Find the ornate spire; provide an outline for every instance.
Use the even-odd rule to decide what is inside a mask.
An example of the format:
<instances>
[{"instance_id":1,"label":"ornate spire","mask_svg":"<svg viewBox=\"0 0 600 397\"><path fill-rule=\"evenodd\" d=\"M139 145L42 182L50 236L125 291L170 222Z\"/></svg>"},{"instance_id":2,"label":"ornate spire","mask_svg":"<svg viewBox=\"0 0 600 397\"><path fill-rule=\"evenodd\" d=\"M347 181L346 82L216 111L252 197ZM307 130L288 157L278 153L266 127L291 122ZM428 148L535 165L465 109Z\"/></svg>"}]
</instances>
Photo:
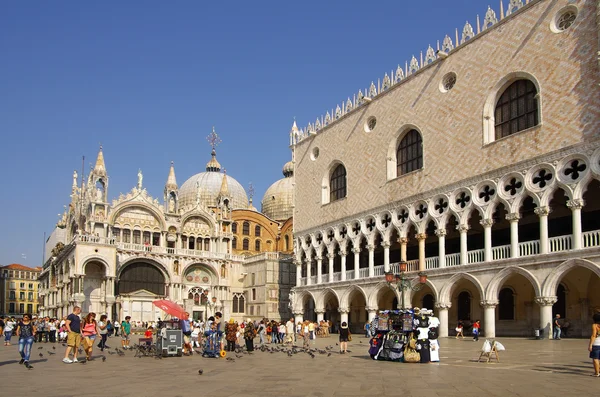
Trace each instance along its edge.
<instances>
[{"instance_id":1,"label":"ornate spire","mask_svg":"<svg viewBox=\"0 0 600 397\"><path fill-rule=\"evenodd\" d=\"M216 133L213 125L212 133L207 136L207 140L212 148L211 154L212 158L207 164L206 169L207 172L219 172L221 168L220 164L216 158L216 152L215 148L222 142L218 135Z\"/></svg>"},{"instance_id":2,"label":"ornate spire","mask_svg":"<svg viewBox=\"0 0 600 397\"><path fill-rule=\"evenodd\" d=\"M224 197L229 196L228 184L226 171L227 170L223 169L223 176L220 191L219 195Z\"/></svg>"},{"instance_id":3,"label":"ornate spire","mask_svg":"<svg viewBox=\"0 0 600 397\"><path fill-rule=\"evenodd\" d=\"M165 187L168 190L177 190L178 188L176 180L175 172L174 167L174 163L172 160L169 173L167 181Z\"/></svg>"},{"instance_id":4,"label":"ornate spire","mask_svg":"<svg viewBox=\"0 0 600 397\"><path fill-rule=\"evenodd\" d=\"M93 172L97 175L106 176L106 169L103 155L102 146L101 144L100 147L95 165Z\"/></svg>"}]
</instances>

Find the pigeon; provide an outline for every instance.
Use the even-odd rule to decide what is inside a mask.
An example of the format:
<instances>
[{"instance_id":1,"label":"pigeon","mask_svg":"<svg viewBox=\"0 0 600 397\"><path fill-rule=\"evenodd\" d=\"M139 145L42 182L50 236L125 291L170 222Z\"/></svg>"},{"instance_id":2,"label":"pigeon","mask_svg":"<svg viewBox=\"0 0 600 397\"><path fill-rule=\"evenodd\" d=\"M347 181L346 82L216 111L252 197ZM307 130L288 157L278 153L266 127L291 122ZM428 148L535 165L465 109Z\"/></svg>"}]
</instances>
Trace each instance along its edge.
<instances>
[{"instance_id":1,"label":"pigeon","mask_svg":"<svg viewBox=\"0 0 600 397\"><path fill-rule=\"evenodd\" d=\"M79 354L83 354L83 351L80 347L78 350Z\"/></svg>"},{"instance_id":2,"label":"pigeon","mask_svg":"<svg viewBox=\"0 0 600 397\"><path fill-rule=\"evenodd\" d=\"M29 370L33 369L33 365L32 367L29 363L26 363L25 367Z\"/></svg>"},{"instance_id":3,"label":"pigeon","mask_svg":"<svg viewBox=\"0 0 600 397\"><path fill-rule=\"evenodd\" d=\"M109 351L108 350L108 354L112 355L116 353Z\"/></svg>"},{"instance_id":4,"label":"pigeon","mask_svg":"<svg viewBox=\"0 0 600 397\"><path fill-rule=\"evenodd\" d=\"M39 347L38 346L38 350L44 349L43 348L43 346Z\"/></svg>"},{"instance_id":5,"label":"pigeon","mask_svg":"<svg viewBox=\"0 0 600 397\"><path fill-rule=\"evenodd\" d=\"M53 348L51 349L56 350L56 347L54 346L51 347Z\"/></svg>"},{"instance_id":6,"label":"pigeon","mask_svg":"<svg viewBox=\"0 0 600 397\"><path fill-rule=\"evenodd\" d=\"M63 345L61 346L66 347L66 344L64 343L61 344Z\"/></svg>"},{"instance_id":7,"label":"pigeon","mask_svg":"<svg viewBox=\"0 0 600 397\"><path fill-rule=\"evenodd\" d=\"M199 375L202 375L203 374L203 370L201 368L198 372Z\"/></svg>"},{"instance_id":8,"label":"pigeon","mask_svg":"<svg viewBox=\"0 0 600 397\"><path fill-rule=\"evenodd\" d=\"M292 352L290 351L288 351L287 354L289 357L292 357Z\"/></svg>"},{"instance_id":9,"label":"pigeon","mask_svg":"<svg viewBox=\"0 0 600 397\"><path fill-rule=\"evenodd\" d=\"M48 354L50 355L54 355L57 354L51 351L47 351Z\"/></svg>"},{"instance_id":10,"label":"pigeon","mask_svg":"<svg viewBox=\"0 0 600 397\"><path fill-rule=\"evenodd\" d=\"M339 345L336 341L335 345L338 346Z\"/></svg>"},{"instance_id":11,"label":"pigeon","mask_svg":"<svg viewBox=\"0 0 600 397\"><path fill-rule=\"evenodd\" d=\"M328 357L331 356L332 353L330 351L327 355Z\"/></svg>"},{"instance_id":12,"label":"pigeon","mask_svg":"<svg viewBox=\"0 0 600 397\"><path fill-rule=\"evenodd\" d=\"M230 357L226 357L226 360L229 361L233 362L236 360Z\"/></svg>"},{"instance_id":13,"label":"pigeon","mask_svg":"<svg viewBox=\"0 0 600 397\"><path fill-rule=\"evenodd\" d=\"M79 364L86 364L87 362L87 360L83 360L79 361Z\"/></svg>"},{"instance_id":14,"label":"pigeon","mask_svg":"<svg viewBox=\"0 0 600 397\"><path fill-rule=\"evenodd\" d=\"M42 358L44 357L42 353L39 353L39 357L43 357Z\"/></svg>"},{"instance_id":15,"label":"pigeon","mask_svg":"<svg viewBox=\"0 0 600 397\"><path fill-rule=\"evenodd\" d=\"M101 358L104 363L106 360L106 356L102 356Z\"/></svg>"},{"instance_id":16,"label":"pigeon","mask_svg":"<svg viewBox=\"0 0 600 397\"><path fill-rule=\"evenodd\" d=\"M359 341L359 343L364 343L361 341Z\"/></svg>"},{"instance_id":17,"label":"pigeon","mask_svg":"<svg viewBox=\"0 0 600 397\"><path fill-rule=\"evenodd\" d=\"M244 357L242 355L236 354L234 355L238 358Z\"/></svg>"}]
</instances>

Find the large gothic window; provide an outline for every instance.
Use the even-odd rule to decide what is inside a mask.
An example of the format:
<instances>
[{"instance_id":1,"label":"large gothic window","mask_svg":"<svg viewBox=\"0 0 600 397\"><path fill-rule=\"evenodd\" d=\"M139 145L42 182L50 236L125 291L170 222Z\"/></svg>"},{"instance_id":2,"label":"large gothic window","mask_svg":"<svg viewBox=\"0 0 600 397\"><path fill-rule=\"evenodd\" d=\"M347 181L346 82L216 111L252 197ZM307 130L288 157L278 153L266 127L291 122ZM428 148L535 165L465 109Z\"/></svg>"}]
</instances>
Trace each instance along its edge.
<instances>
[{"instance_id":1,"label":"large gothic window","mask_svg":"<svg viewBox=\"0 0 600 397\"><path fill-rule=\"evenodd\" d=\"M120 277L118 284L118 292L119 294L132 292L140 290L146 290L157 295L165 295L165 278L159 269L155 266L148 263L133 263L125 268Z\"/></svg>"},{"instance_id":2,"label":"large gothic window","mask_svg":"<svg viewBox=\"0 0 600 397\"><path fill-rule=\"evenodd\" d=\"M250 229L250 225L247 221L243 223L243 227L242 234L245 235L250 235L249 231Z\"/></svg>"},{"instance_id":3,"label":"large gothic window","mask_svg":"<svg viewBox=\"0 0 600 397\"><path fill-rule=\"evenodd\" d=\"M232 307L232 312L235 313L244 313L245 309L245 299L243 294L234 294L233 298Z\"/></svg>"},{"instance_id":4,"label":"large gothic window","mask_svg":"<svg viewBox=\"0 0 600 397\"><path fill-rule=\"evenodd\" d=\"M423 159L422 138L420 133L417 130L413 129L406 133L400 142L397 149L397 176L403 175L422 168L423 166Z\"/></svg>"},{"instance_id":5,"label":"large gothic window","mask_svg":"<svg viewBox=\"0 0 600 397\"><path fill-rule=\"evenodd\" d=\"M509 288L503 288L499 293L499 320L514 320L515 318L514 311L515 307L514 296L513 290Z\"/></svg>"},{"instance_id":6,"label":"large gothic window","mask_svg":"<svg viewBox=\"0 0 600 397\"><path fill-rule=\"evenodd\" d=\"M332 202L340 199L346 197L346 189L347 185L346 176L346 171L345 167L340 163L334 170L330 178L330 202Z\"/></svg>"},{"instance_id":7,"label":"large gothic window","mask_svg":"<svg viewBox=\"0 0 600 397\"><path fill-rule=\"evenodd\" d=\"M495 121L495 139L497 140L515 133L535 126L539 123L537 90L532 81L525 79L521 79L512 83L502 94L496 105L494 117Z\"/></svg>"}]
</instances>

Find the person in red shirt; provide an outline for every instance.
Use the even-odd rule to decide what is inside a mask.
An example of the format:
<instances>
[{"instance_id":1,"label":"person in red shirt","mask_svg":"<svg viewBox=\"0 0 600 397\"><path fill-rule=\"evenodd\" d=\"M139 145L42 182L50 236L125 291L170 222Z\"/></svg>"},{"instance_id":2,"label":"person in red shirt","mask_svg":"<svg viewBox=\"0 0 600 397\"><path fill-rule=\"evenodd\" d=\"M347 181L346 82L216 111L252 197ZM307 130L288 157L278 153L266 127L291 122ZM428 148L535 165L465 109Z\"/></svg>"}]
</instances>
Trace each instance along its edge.
<instances>
[{"instance_id":1,"label":"person in red shirt","mask_svg":"<svg viewBox=\"0 0 600 397\"><path fill-rule=\"evenodd\" d=\"M472 326L473 330L473 340L478 342L479 338L480 324L480 320L476 320L473 324Z\"/></svg>"},{"instance_id":2,"label":"person in red shirt","mask_svg":"<svg viewBox=\"0 0 600 397\"><path fill-rule=\"evenodd\" d=\"M152 327L148 327L144 334L145 338L152 338L153 336L153 331Z\"/></svg>"}]
</instances>

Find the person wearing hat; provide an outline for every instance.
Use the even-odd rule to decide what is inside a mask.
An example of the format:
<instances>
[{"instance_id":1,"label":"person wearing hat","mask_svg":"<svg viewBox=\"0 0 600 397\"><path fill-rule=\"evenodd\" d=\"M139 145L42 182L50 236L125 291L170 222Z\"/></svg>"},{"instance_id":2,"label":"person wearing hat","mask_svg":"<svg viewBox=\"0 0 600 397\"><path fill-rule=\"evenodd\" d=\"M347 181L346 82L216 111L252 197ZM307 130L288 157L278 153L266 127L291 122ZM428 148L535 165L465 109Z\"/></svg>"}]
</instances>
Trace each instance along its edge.
<instances>
[{"instance_id":1,"label":"person wearing hat","mask_svg":"<svg viewBox=\"0 0 600 397\"><path fill-rule=\"evenodd\" d=\"M237 335L238 325L232 317L227 324L225 326L225 330L227 345L225 350L231 352L235 351L235 346L237 338Z\"/></svg>"},{"instance_id":2,"label":"person wearing hat","mask_svg":"<svg viewBox=\"0 0 600 397\"><path fill-rule=\"evenodd\" d=\"M251 353L254 349L253 341L255 336L256 336L256 330L254 325L250 318L248 318L244 329L244 337L246 345L246 350Z\"/></svg>"}]
</instances>

